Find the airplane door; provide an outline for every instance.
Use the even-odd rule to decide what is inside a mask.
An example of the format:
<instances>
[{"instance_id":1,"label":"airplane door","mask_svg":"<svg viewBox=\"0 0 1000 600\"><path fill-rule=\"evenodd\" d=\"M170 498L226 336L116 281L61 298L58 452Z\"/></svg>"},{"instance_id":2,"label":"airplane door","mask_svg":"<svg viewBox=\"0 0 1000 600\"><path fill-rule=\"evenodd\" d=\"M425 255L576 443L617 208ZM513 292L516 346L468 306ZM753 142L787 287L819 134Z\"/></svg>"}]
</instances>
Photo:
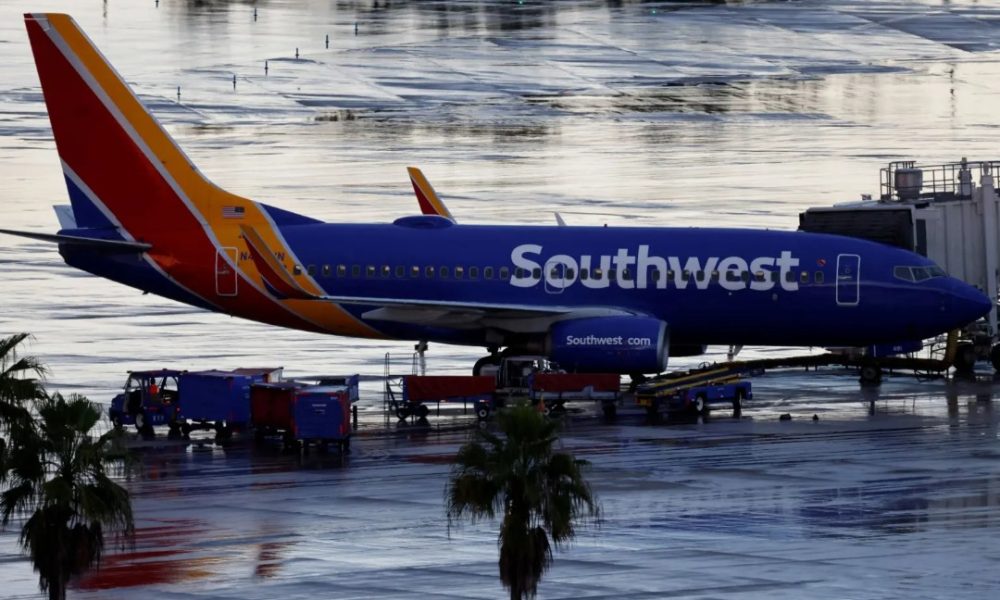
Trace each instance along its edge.
<instances>
[{"instance_id":1,"label":"airplane door","mask_svg":"<svg viewBox=\"0 0 1000 600\"><path fill-rule=\"evenodd\" d=\"M545 264L543 276L545 291L550 294L561 294L563 290L568 284L567 278L568 274L566 265L561 262L550 262Z\"/></svg>"},{"instance_id":2,"label":"airplane door","mask_svg":"<svg viewBox=\"0 0 1000 600\"><path fill-rule=\"evenodd\" d=\"M860 285L860 256L852 254L839 254L837 261L837 270L836 301L838 306L857 306L859 303Z\"/></svg>"},{"instance_id":3,"label":"airplane door","mask_svg":"<svg viewBox=\"0 0 1000 600\"><path fill-rule=\"evenodd\" d=\"M233 296L237 295L237 289L238 273L234 267L237 263L238 257L238 249L234 247L223 247L218 250L215 259L215 272L216 294L219 296Z\"/></svg>"}]
</instances>

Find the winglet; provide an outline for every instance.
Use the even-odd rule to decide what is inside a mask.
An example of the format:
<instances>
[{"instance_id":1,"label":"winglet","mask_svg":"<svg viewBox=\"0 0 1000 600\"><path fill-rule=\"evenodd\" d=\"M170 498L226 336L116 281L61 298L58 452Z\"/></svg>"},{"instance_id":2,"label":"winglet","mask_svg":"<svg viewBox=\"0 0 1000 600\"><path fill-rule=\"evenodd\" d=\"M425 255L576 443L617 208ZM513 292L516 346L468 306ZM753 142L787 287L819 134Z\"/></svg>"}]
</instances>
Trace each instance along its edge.
<instances>
[{"instance_id":1,"label":"winglet","mask_svg":"<svg viewBox=\"0 0 1000 600\"><path fill-rule=\"evenodd\" d=\"M420 169L416 167L407 167L411 182L423 215L436 215L444 217L456 223L455 219L435 191Z\"/></svg>"},{"instance_id":2,"label":"winglet","mask_svg":"<svg viewBox=\"0 0 1000 600\"><path fill-rule=\"evenodd\" d=\"M318 297L304 290L294 279L277 259L256 230L246 225L241 225L240 229L252 259L259 272L266 287L271 294L280 299L318 299Z\"/></svg>"}]
</instances>

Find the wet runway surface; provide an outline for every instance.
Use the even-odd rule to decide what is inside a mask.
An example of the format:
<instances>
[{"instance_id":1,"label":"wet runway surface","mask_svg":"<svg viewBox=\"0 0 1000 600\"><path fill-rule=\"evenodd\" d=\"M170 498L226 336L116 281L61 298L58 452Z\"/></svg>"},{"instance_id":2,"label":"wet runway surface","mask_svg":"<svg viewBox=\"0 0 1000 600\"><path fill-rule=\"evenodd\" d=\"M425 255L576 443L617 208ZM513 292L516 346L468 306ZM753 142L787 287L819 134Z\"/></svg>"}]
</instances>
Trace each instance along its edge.
<instances>
[{"instance_id":1,"label":"wet runway surface","mask_svg":"<svg viewBox=\"0 0 1000 600\"><path fill-rule=\"evenodd\" d=\"M891 160L995 159L1000 83L1000 10L990 3L970 1L630 2L159 2L10 1L0 6L0 227L54 232L53 205L67 200L20 14L40 8L70 12L204 172L232 192L330 221L386 221L418 211L403 167L420 165L460 221L550 223L556 210L574 224L795 227L800 210L878 192L878 169ZM604 504L605 522L558 556L539 593L544 598L605 597L986 598L1000 585L997 503L1000 496L995 386L891 379L878 394L873 416L852 375L776 373L754 380L756 402L738 422L722 414L706 423L646 425L634 414L612 425L577 414L566 427L564 444L593 462L591 478ZM351 456L290 456L241 444L162 444L143 449L144 475L132 482L140 528L135 553L108 557L103 570L77 584L75 597L350 598L500 598L494 529L487 523L448 531L442 501L448 461L467 434L465 416L431 419L431 427L381 431L381 381L387 351L393 373L410 372L411 344L327 337L273 328L196 310L72 271L47 244L7 237L0 240L0 334L31 330L37 337L28 349L51 366L50 387L108 403L128 369L283 365L290 375L361 372L363 427ZM8 531L0 536L0 596L35 597L37 582ZM428 368L435 373L465 373L481 350L432 345ZM722 358L725 348L712 348L709 356L672 360L679 369ZM764 357L798 350L747 348L743 357Z\"/></svg>"}]
</instances>

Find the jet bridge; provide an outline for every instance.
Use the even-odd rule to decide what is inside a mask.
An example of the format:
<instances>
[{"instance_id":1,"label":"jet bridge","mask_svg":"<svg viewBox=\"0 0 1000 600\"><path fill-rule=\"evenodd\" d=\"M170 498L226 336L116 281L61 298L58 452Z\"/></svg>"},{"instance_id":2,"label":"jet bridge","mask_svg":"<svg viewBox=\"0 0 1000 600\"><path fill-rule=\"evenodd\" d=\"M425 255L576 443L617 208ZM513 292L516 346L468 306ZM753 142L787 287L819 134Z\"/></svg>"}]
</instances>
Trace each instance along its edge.
<instances>
[{"instance_id":1,"label":"jet bridge","mask_svg":"<svg viewBox=\"0 0 1000 600\"><path fill-rule=\"evenodd\" d=\"M839 234L896 246L922 255L934 261L950 274L976 287L994 299L994 308L984 319L965 328L955 356L955 366L959 371L972 372L976 360L988 358L1000 373L1000 339L997 326L998 272L1000 265L1000 197L997 190L1000 185L1000 161L969 161L963 157L959 162L929 165L918 164L914 161L896 161L881 169L880 192L876 200L865 194L860 201L810 209L800 214L800 231Z\"/></svg>"}]
</instances>

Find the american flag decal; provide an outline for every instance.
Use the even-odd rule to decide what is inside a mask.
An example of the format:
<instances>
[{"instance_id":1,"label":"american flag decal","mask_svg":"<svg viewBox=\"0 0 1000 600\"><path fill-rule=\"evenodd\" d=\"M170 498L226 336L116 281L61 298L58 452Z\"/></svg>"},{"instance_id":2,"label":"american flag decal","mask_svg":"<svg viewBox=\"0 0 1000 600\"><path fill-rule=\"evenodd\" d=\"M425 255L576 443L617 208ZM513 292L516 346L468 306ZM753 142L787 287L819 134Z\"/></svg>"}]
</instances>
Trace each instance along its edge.
<instances>
[{"instance_id":1,"label":"american flag decal","mask_svg":"<svg viewBox=\"0 0 1000 600\"><path fill-rule=\"evenodd\" d=\"M222 216L225 218L242 218L245 212L245 208L241 206L224 206L222 209Z\"/></svg>"}]
</instances>

